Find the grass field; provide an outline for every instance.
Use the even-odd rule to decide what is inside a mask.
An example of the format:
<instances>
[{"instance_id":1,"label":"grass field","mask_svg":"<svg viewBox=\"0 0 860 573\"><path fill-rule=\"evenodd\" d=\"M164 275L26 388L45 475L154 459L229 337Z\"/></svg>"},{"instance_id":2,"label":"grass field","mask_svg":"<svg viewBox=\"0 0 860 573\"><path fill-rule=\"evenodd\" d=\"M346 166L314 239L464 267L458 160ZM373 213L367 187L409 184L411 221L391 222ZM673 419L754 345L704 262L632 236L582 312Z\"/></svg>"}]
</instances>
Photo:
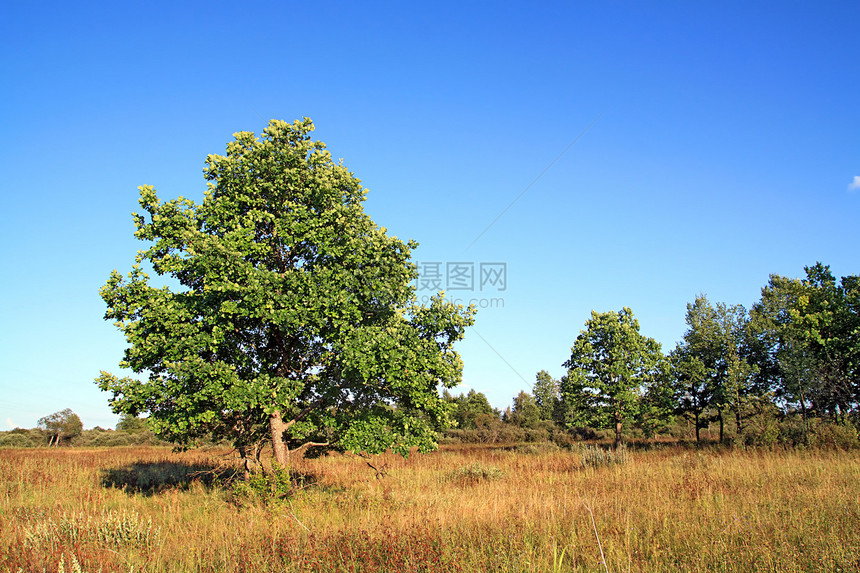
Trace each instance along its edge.
<instances>
[{"instance_id":1,"label":"grass field","mask_svg":"<svg viewBox=\"0 0 860 573\"><path fill-rule=\"evenodd\" d=\"M336 455L298 462L295 469L308 477L305 488L287 501L265 505L235 495L205 471L233 462L227 451L173 453L165 448L59 449L0 449L0 571L230 571L741 571L860 571L860 452L693 450L675 446L630 451L624 463L583 467L583 451L530 446L516 448L450 446L430 455L384 456L371 462L387 474L381 478L359 457Z\"/></svg>"}]
</instances>

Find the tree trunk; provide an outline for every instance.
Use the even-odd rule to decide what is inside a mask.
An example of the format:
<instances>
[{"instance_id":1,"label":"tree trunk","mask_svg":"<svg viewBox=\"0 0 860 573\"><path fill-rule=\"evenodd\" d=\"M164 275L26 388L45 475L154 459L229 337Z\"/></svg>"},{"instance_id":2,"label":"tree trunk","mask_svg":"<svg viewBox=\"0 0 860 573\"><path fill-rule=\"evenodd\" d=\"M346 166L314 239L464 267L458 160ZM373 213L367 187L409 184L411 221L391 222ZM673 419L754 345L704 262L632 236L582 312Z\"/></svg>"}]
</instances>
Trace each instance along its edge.
<instances>
[{"instance_id":1,"label":"tree trunk","mask_svg":"<svg viewBox=\"0 0 860 573\"><path fill-rule=\"evenodd\" d=\"M699 413L700 412L696 411L695 416L695 430L696 444L698 448L700 441L700 426Z\"/></svg>"},{"instance_id":2,"label":"tree trunk","mask_svg":"<svg viewBox=\"0 0 860 573\"><path fill-rule=\"evenodd\" d=\"M274 411L270 417L270 426L272 437L272 443L275 460L277 464L284 468L289 467L289 451L283 439L283 434L288 426L283 420L279 411Z\"/></svg>"},{"instance_id":3,"label":"tree trunk","mask_svg":"<svg viewBox=\"0 0 860 573\"><path fill-rule=\"evenodd\" d=\"M719 431L719 443L722 444L724 439L724 421L722 409L718 409Z\"/></svg>"},{"instance_id":4,"label":"tree trunk","mask_svg":"<svg viewBox=\"0 0 860 573\"><path fill-rule=\"evenodd\" d=\"M742 406L740 398L739 389L736 388L735 395L735 405L736 427L736 432L739 436L743 431L742 425L741 408Z\"/></svg>"},{"instance_id":5,"label":"tree trunk","mask_svg":"<svg viewBox=\"0 0 860 573\"><path fill-rule=\"evenodd\" d=\"M241 458L243 465L243 478L245 482L249 481L250 477L250 465L249 460L247 455L247 451L245 447L240 445L238 448Z\"/></svg>"},{"instance_id":6,"label":"tree trunk","mask_svg":"<svg viewBox=\"0 0 860 573\"><path fill-rule=\"evenodd\" d=\"M805 396L801 391L800 397L800 401L802 413L803 425L803 433L804 445L809 445L808 432L808 428L807 411L805 401Z\"/></svg>"},{"instance_id":7,"label":"tree trunk","mask_svg":"<svg viewBox=\"0 0 860 573\"><path fill-rule=\"evenodd\" d=\"M621 438L622 422L620 419L616 419L616 424L615 449L617 450L621 445Z\"/></svg>"}]
</instances>

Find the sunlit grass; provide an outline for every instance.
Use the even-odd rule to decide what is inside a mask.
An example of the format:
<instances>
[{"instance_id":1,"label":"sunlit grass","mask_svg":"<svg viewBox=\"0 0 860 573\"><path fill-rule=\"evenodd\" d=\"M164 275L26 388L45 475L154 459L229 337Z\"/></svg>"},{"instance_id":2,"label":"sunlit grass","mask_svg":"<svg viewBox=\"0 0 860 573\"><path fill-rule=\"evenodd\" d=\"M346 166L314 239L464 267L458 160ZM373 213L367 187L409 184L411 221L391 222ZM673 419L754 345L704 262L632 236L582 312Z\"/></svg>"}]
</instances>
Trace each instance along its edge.
<instances>
[{"instance_id":1,"label":"sunlit grass","mask_svg":"<svg viewBox=\"0 0 860 573\"><path fill-rule=\"evenodd\" d=\"M860 456L857 452L689 450L677 447L629 451L623 463L584 465L582 451L544 448L461 447L406 459L388 454L372 462L375 467L386 466L383 479L359 457L338 455L296 462L295 469L315 479L288 502L270 505L232 502L232 490L221 483L228 472L208 473L233 459L224 451L174 453L165 448L0 450L0 571L56 571L62 558L67 567L75 559L84 571L576 571L704 571L860 571Z\"/></svg>"}]
</instances>

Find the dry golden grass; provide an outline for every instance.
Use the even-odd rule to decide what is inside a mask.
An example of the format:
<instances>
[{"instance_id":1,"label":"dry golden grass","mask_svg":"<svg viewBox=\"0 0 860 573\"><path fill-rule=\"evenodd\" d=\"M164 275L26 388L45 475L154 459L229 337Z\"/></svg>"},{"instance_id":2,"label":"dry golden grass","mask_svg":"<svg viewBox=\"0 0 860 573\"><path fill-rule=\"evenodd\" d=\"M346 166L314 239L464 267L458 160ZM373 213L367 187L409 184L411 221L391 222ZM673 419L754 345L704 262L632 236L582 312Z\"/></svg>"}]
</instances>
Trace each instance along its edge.
<instances>
[{"instance_id":1,"label":"dry golden grass","mask_svg":"<svg viewBox=\"0 0 860 573\"><path fill-rule=\"evenodd\" d=\"M83 571L571 571L860 571L860 453L828 451L697 451L674 447L629 452L627 463L598 468L582 467L579 451L462 446L404 459L388 454L372 462L388 474L380 480L360 457L335 455L297 462L295 469L315 477L316 482L284 504L232 504L229 488L185 476L186 471L219 465L230 459L224 451L173 453L164 448L0 450L0 571L57 571L61 558L68 568L73 556Z\"/></svg>"}]
</instances>

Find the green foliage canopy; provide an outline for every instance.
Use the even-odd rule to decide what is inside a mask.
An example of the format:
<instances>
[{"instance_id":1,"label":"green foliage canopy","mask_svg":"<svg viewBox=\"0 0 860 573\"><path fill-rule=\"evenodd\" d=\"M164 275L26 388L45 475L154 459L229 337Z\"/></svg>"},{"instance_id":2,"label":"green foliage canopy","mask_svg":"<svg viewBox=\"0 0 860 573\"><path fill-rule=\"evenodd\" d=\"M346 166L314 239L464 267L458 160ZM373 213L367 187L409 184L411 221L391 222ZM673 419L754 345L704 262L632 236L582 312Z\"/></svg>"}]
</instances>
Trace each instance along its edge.
<instances>
[{"instance_id":1,"label":"green foliage canopy","mask_svg":"<svg viewBox=\"0 0 860 573\"><path fill-rule=\"evenodd\" d=\"M692 415L695 419L697 442L703 412L710 407L717 411L721 429L721 441L723 424L722 411L727 408L734 412L739 431L741 427L744 408L754 390L753 386L756 369L746 356L751 353L747 348L748 319L746 309L740 305L712 304L705 295L698 295L694 302L687 305L686 322L688 326L683 339L670 356L673 367L676 398L682 411Z\"/></svg>"},{"instance_id":2,"label":"green foliage canopy","mask_svg":"<svg viewBox=\"0 0 860 573\"><path fill-rule=\"evenodd\" d=\"M860 406L860 276L843 276L838 284L829 267L820 263L805 268L806 279L792 279L772 274L767 286L763 288L761 300L752 308L750 329L755 342L756 358L762 383L772 388L778 397L802 411L805 419L808 411L840 420Z\"/></svg>"},{"instance_id":3,"label":"green foliage canopy","mask_svg":"<svg viewBox=\"0 0 860 573\"><path fill-rule=\"evenodd\" d=\"M51 444L59 444L60 440L69 441L82 433L83 425L78 415L74 413L71 409L67 408L37 420L38 427L46 432L49 438Z\"/></svg>"},{"instance_id":4,"label":"green foliage canopy","mask_svg":"<svg viewBox=\"0 0 860 573\"><path fill-rule=\"evenodd\" d=\"M544 420L552 420L555 418L559 402L559 381L553 379L546 370L542 370L536 374L536 380L533 389L533 394L537 405L540 411L540 418Z\"/></svg>"},{"instance_id":5,"label":"green foliage canopy","mask_svg":"<svg viewBox=\"0 0 860 573\"><path fill-rule=\"evenodd\" d=\"M116 426L116 430L131 433L135 433L144 432L148 430L147 420L145 419L127 414L121 414L120 419Z\"/></svg>"},{"instance_id":6,"label":"green foliage canopy","mask_svg":"<svg viewBox=\"0 0 860 573\"><path fill-rule=\"evenodd\" d=\"M562 380L561 394L568 406L569 426L611 423L616 427L616 446L621 444L621 429L624 422L638 413L642 394L649 385L661 383L665 369L665 361L658 342L640 334L638 322L630 309L625 307L621 311L600 313L593 311L585 329L579 334L571 350L571 358L562 365L568 368L568 373Z\"/></svg>"},{"instance_id":7,"label":"green foliage canopy","mask_svg":"<svg viewBox=\"0 0 860 573\"><path fill-rule=\"evenodd\" d=\"M413 446L426 451L436 446L433 426L449 425L449 406L438 394L437 387L451 388L461 380L462 361L452 347L473 321L474 309L450 304L441 293L426 306L417 305L412 284L417 274L409 254L418 244L390 237L362 211L366 192L359 179L332 158L322 142L311 140L312 122L308 118L291 124L273 120L260 138L249 132L236 133L225 155L208 155L205 175L209 185L202 205L182 197L162 203L152 186L141 186L139 203L147 215L133 214L137 238L152 244L139 253L127 278L114 271L100 293L108 307L105 318L114 321L130 344L120 365L149 376L143 380L104 373L96 380L100 388L111 393L113 411L133 415L148 413L148 424L159 436L185 445L206 436L231 439L241 452L270 438L278 461L286 465L290 450L314 445L375 453L391 448L405 455ZM157 274L175 279L180 288L154 286L141 266L147 262Z\"/></svg>"},{"instance_id":8,"label":"green foliage canopy","mask_svg":"<svg viewBox=\"0 0 860 573\"><path fill-rule=\"evenodd\" d=\"M453 416L456 423L459 428L471 430L475 429L479 423L499 419L498 414L490 404L485 394L474 390L470 389L466 395L451 396L450 394L445 393L446 400L450 402L454 407Z\"/></svg>"},{"instance_id":9,"label":"green foliage canopy","mask_svg":"<svg viewBox=\"0 0 860 573\"><path fill-rule=\"evenodd\" d=\"M541 419L541 411L534 397L530 394L524 391L520 391L513 399L513 405L509 421L515 425L520 427L529 428L534 428Z\"/></svg>"}]
</instances>

